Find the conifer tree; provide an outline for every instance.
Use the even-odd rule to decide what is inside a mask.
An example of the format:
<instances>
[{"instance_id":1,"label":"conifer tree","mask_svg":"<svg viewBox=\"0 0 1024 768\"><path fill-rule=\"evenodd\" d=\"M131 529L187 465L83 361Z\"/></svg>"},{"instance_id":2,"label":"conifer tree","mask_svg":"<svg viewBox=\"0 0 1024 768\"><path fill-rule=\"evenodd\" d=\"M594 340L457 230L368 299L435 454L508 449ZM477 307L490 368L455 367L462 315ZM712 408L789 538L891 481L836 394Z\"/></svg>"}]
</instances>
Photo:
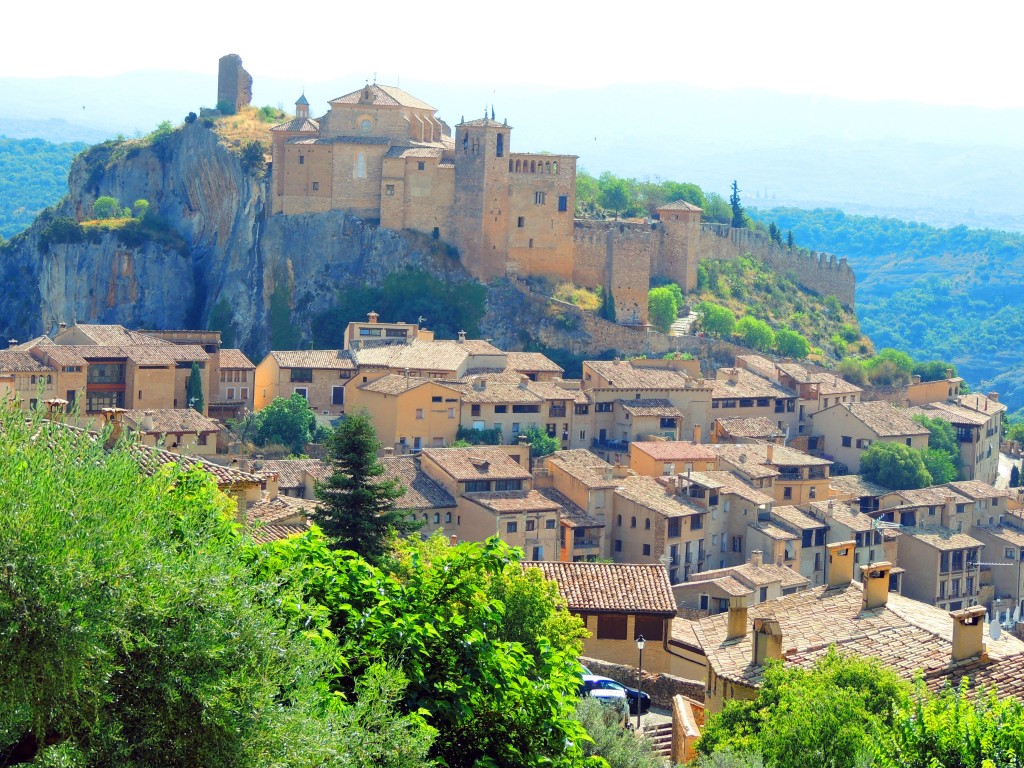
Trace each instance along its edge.
<instances>
[{"instance_id":1,"label":"conifer tree","mask_svg":"<svg viewBox=\"0 0 1024 768\"><path fill-rule=\"evenodd\" d=\"M731 227L736 228L745 228L747 219L743 208L740 201L738 185L735 179L732 184L732 190L729 201L732 211Z\"/></svg>"},{"instance_id":2,"label":"conifer tree","mask_svg":"<svg viewBox=\"0 0 1024 768\"><path fill-rule=\"evenodd\" d=\"M793 235L792 230L788 230L787 235L786 244L788 248L792 249L795 244L794 236Z\"/></svg>"},{"instance_id":3,"label":"conifer tree","mask_svg":"<svg viewBox=\"0 0 1024 768\"><path fill-rule=\"evenodd\" d=\"M187 405L200 413L204 411L205 404L202 386L201 374L199 366L197 362L193 361L191 371L186 384L186 393Z\"/></svg>"},{"instance_id":4,"label":"conifer tree","mask_svg":"<svg viewBox=\"0 0 1024 768\"><path fill-rule=\"evenodd\" d=\"M1009 487L1014 488L1020 487L1020 471L1017 465L1013 464L1011 468L1009 483Z\"/></svg>"},{"instance_id":5,"label":"conifer tree","mask_svg":"<svg viewBox=\"0 0 1024 768\"><path fill-rule=\"evenodd\" d=\"M358 413L344 418L325 443L331 474L327 481L316 486L316 495L320 503L311 515L331 542L331 548L353 550L372 563L380 562L387 550L387 542L394 535L405 535L418 529L419 525L408 519L408 513L395 508L395 503L406 491L398 478L382 479L385 469L376 456L380 446L368 413Z\"/></svg>"}]
</instances>

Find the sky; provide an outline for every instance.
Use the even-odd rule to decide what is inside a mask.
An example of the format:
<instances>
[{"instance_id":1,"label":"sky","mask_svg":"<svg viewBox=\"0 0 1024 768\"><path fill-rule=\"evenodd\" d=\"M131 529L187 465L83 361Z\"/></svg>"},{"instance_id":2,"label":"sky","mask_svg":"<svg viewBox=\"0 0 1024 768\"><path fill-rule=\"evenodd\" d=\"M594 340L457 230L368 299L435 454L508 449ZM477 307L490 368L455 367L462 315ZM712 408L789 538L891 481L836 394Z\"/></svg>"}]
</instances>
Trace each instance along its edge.
<instances>
[{"instance_id":1,"label":"sky","mask_svg":"<svg viewBox=\"0 0 1024 768\"><path fill-rule=\"evenodd\" d=\"M221 55L237 52L258 83L261 76L295 80L296 86L350 75L390 84L405 80L462 83L473 89L531 83L548 88L576 88L637 81L676 82L727 89L750 88L860 100L904 101L995 108L1024 107L1024 88L1020 87L1019 35L1024 21L1024 4L999 1L974 4L897 0L842 3L825 0L782 2L659 0L643 3L518 0L514 2L409 3L404 0L384 4L305 0L289 18L289 3L239 4L215 0L88 6L68 0L54 0L44 6L8 2L1 14L6 33L0 51L0 77L105 76L139 70L170 70L209 73ZM283 8L280 20L262 9Z\"/></svg>"}]
</instances>

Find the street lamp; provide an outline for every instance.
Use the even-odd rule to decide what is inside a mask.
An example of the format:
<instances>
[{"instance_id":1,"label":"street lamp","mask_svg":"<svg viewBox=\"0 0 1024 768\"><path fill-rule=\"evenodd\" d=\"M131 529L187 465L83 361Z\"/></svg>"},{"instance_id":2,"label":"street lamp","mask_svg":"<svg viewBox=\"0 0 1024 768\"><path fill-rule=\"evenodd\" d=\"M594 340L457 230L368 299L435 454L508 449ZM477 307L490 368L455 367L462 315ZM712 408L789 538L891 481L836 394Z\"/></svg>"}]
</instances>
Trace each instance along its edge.
<instances>
[{"instance_id":1,"label":"street lamp","mask_svg":"<svg viewBox=\"0 0 1024 768\"><path fill-rule=\"evenodd\" d=\"M637 713L637 723L636 728L639 734L641 727L641 712L642 708L641 704L642 690L642 664L643 652L646 640L642 635L638 635L636 639L636 643L639 653L638 676Z\"/></svg>"}]
</instances>

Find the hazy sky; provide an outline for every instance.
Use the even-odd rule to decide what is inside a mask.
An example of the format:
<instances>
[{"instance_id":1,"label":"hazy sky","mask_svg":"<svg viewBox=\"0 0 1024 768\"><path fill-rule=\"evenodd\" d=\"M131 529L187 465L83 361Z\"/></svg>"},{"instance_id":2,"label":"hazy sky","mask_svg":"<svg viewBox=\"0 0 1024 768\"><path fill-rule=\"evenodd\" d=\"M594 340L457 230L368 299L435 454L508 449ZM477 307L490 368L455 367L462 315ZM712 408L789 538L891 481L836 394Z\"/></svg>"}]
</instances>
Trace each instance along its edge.
<instances>
[{"instance_id":1,"label":"hazy sky","mask_svg":"<svg viewBox=\"0 0 1024 768\"><path fill-rule=\"evenodd\" d=\"M349 74L394 84L399 78L485 84L535 83L575 87L634 81L673 81L724 88L748 87L858 99L910 100L941 104L1024 108L1020 55L1024 4L1004 2L963 3L898 0L841 3L830 0L765 2L711 0L635 3L540 1L457 3L357 3L344 0L241 4L212 0L176 0L170 3L90 4L58 0L48 3L6 3L1 15L5 32L0 51L0 77L102 76L147 68L211 72L221 54L237 52L254 77L281 77L305 84ZM281 22L266 12L271 7L283 9Z\"/></svg>"}]
</instances>

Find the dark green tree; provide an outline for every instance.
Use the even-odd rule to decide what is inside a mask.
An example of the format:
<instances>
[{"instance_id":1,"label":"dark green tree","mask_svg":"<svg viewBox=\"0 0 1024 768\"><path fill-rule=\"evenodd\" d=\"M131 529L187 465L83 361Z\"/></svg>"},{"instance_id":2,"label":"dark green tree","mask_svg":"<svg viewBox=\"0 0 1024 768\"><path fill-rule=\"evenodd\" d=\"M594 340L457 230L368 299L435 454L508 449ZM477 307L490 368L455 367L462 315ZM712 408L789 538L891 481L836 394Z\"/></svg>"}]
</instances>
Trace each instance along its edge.
<instances>
[{"instance_id":1,"label":"dark green tree","mask_svg":"<svg viewBox=\"0 0 1024 768\"><path fill-rule=\"evenodd\" d=\"M202 384L201 371L197 362L193 361L190 374L187 380L186 389L186 396L188 407L192 408L200 413L204 411L205 403Z\"/></svg>"},{"instance_id":2,"label":"dark green tree","mask_svg":"<svg viewBox=\"0 0 1024 768\"><path fill-rule=\"evenodd\" d=\"M369 415L364 412L350 415L343 419L326 441L326 450L331 474L325 482L316 486L316 495L320 502L312 516L330 540L332 548L355 551L371 563L380 563L387 551L389 541L396 535L405 535L418 529L419 525L409 519L408 513L395 507L395 503L406 491L398 478L382 478L385 468L376 456L380 446Z\"/></svg>"},{"instance_id":3,"label":"dark green tree","mask_svg":"<svg viewBox=\"0 0 1024 768\"><path fill-rule=\"evenodd\" d=\"M797 359L802 359L807 357L810 352L810 345L806 338L799 333L792 330L783 328L777 331L775 335L775 339L776 347L780 355Z\"/></svg>"},{"instance_id":4,"label":"dark green tree","mask_svg":"<svg viewBox=\"0 0 1024 768\"><path fill-rule=\"evenodd\" d=\"M895 490L915 489L932 485L932 479L925 465L920 451L901 443L875 442L861 455L860 471L865 478Z\"/></svg>"},{"instance_id":5,"label":"dark green tree","mask_svg":"<svg viewBox=\"0 0 1024 768\"><path fill-rule=\"evenodd\" d=\"M531 453L534 458L550 455L560 448L559 440L555 437L549 436L547 432L536 426L530 426L520 434L528 439L527 440L531 447Z\"/></svg>"},{"instance_id":6,"label":"dark green tree","mask_svg":"<svg viewBox=\"0 0 1024 768\"><path fill-rule=\"evenodd\" d=\"M735 179L732 184L729 204L732 212L731 225L734 228L745 228L747 225L747 217L740 200L738 185Z\"/></svg>"},{"instance_id":7,"label":"dark green tree","mask_svg":"<svg viewBox=\"0 0 1024 768\"><path fill-rule=\"evenodd\" d=\"M1014 488L1020 487L1021 474L1017 464L1012 464L1009 482L1009 487Z\"/></svg>"},{"instance_id":8,"label":"dark green tree","mask_svg":"<svg viewBox=\"0 0 1024 768\"><path fill-rule=\"evenodd\" d=\"M741 339L744 345L760 351L767 351L774 347L776 340L775 334L771 327L765 322L749 315L745 315L736 323L733 333Z\"/></svg>"},{"instance_id":9,"label":"dark green tree","mask_svg":"<svg viewBox=\"0 0 1024 768\"><path fill-rule=\"evenodd\" d=\"M599 202L603 208L614 213L616 218L623 212L631 207L635 190L629 181L615 176L609 172L605 172L599 177L600 189Z\"/></svg>"},{"instance_id":10,"label":"dark green tree","mask_svg":"<svg viewBox=\"0 0 1024 768\"><path fill-rule=\"evenodd\" d=\"M650 323L663 333L667 333L677 318L678 308L675 294L668 288L663 286L650 289L648 296L648 312Z\"/></svg>"},{"instance_id":11,"label":"dark green tree","mask_svg":"<svg viewBox=\"0 0 1024 768\"><path fill-rule=\"evenodd\" d=\"M792 249L795 244L794 236L793 235L792 230L788 230L787 233L786 244L788 248Z\"/></svg>"},{"instance_id":12,"label":"dark green tree","mask_svg":"<svg viewBox=\"0 0 1024 768\"><path fill-rule=\"evenodd\" d=\"M769 236L771 241L780 245L782 244L781 232L773 220L769 226Z\"/></svg>"},{"instance_id":13,"label":"dark green tree","mask_svg":"<svg viewBox=\"0 0 1024 768\"><path fill-rule=\"evenodd\" d=\"M105 219L118 218L121 213L121 208L119 202L115 198L108 196L101 196L94 201L93 208L93 214L96 219Z\"/></svg>"},{"instance_id":14,"label":"dark green tree","mask_svg":"<svg viewBox=\"0 0 1024 768\"><path fill-rule=\"evenodd\" d=\"M726 337L732 333L736 323L735 317L732 311L726 307L708 301L704 301L699 303L695 309L701 318L700 323L701 329L710 336Z\"/></svg>"}]
</instances>

